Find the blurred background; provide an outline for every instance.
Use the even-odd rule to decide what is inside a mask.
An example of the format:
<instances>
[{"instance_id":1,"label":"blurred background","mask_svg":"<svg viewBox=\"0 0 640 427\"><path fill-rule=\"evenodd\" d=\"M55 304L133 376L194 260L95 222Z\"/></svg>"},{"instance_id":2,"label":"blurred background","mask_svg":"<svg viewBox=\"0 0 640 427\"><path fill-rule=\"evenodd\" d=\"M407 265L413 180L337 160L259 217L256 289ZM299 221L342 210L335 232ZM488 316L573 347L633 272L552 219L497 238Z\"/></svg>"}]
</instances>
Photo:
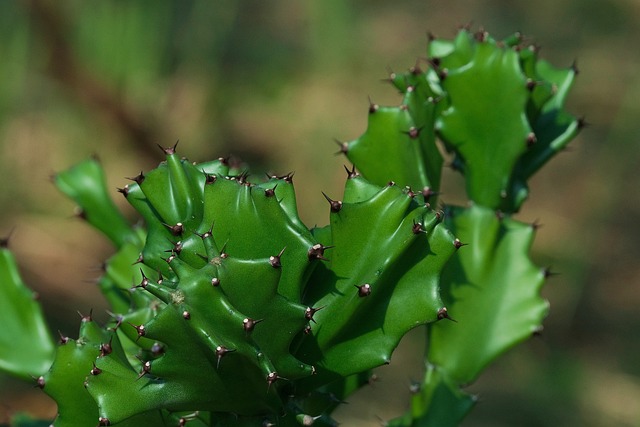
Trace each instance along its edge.
<instances>
[{"instance_id":1,"label":"blurred background","mask_svg":"<svg viewBox=\"0 0 640 427\"><path fill-rule=\"evenodd\" d=\"M380 83L389 69L404 70L425 54L427 32L451 38L461 24L483 27L499 39L519 30L542 48L541 57L566 68L576 59L580 72L567 109L591 124L565 152L560 154L532 181L532 194L519 218L542 223L533 251L534 261L558 273L543 291L552 304L543 334L503 356L468 390L480 395L480 402L463 426L640 426L640 180L637 175L640 164L640 2L632 0L540 0L533 2L498 0L459 1L375 0L272 1L244 0L153 0L0 1L0 235L12 234L11 246L17 256L26 281L40 294L51 328L75 337L80 313L94 312L95 319L106 320L105 305L91 281L111 249L105 239L73 216L73 204L58 194L49 181L50 175L95 154L103 161L115 199L135 219L115 190L128 182L123 178L153 168L163 155L156 145L170 146L180 139L179 153L197 162L228 155L250 165L256 176L267 170L281 174L294 171L302 219L310 226L327 223L326 204L320 192L339 195L345 177L334 139L354 140L366 127L368 96L380 104L396 105L401 99L388 84ZM424 338L419 330L404 340L390 367L378 370L379 382L353 397L335 417L346 426L377 426L383 420L400 414L408 407L410 379L421 379ZM56 406L37 389L0 376L0 423L19 410L53 418ZM464 201L455 187L461 180L447 170L446 201Z\"/></svg>"}]
</instances>

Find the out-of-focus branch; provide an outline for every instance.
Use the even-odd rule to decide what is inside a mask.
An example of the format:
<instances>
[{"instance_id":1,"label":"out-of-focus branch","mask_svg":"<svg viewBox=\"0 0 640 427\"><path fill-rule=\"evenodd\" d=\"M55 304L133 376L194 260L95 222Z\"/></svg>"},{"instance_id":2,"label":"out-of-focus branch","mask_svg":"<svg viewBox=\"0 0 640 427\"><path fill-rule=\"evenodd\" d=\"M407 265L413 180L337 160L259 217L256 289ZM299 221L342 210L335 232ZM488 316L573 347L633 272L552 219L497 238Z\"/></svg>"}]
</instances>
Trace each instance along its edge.
<instances>
[{"instance_id":1,"label":"out-of-focus branch","mask_svg":"<svg viewBox=\"0 0 640 427\"><path fill-rule=\"evenodd\" d=\"M45 71L54 79L66 88L69 94L119 127L124 134L128 135L142 156L156 160L161 159L161 152L157 149L158 133L150 122L156 123L151 118L149 113L138 110L125 102L102 82L83 67L81 63L77 60L68 40L65 22L64 18L55 2L44 0L24 0L23 3L33 19L39 37L49 56Z\"/></svg>"}]
</instances>

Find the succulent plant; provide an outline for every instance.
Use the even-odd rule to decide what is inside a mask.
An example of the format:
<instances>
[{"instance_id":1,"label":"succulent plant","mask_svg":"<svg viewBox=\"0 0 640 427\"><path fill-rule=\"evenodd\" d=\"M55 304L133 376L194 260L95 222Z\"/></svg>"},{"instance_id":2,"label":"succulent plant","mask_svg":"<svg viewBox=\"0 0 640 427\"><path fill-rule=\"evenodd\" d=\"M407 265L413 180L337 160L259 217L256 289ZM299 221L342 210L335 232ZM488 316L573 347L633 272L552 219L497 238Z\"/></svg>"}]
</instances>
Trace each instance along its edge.
<instances>
[{"instance_id":1,"label":"succulent plant","mask_svg":"<svg viewBox=\"0 0 640 427\"><path fill-rule=\"evenodd\" d=\"M475 401L462 390L496 357L539 329L548 305L538 294L547 272L535 266L528 257L536 226L512 219L527 195L527 179L574 136L581 123L561 109L576 69L557 70L541 60L515 36L498 42L484 32L461 31L453 41L431 40L427 71L416 66L403 74L392 73L388 79L404 95L400 107L370 105L367 131L359 138L340 147L356 167L348 168L344 192L340 199L326 195L329 225L309 229L298 217L292 174L256 179L221 160L195 164L177 155L176 146L163 148L166 158L156 169L131 177L131 183L118 190L143 218L144 224L131 226L110 199L100 163L92 158L54 176L56 186L79 205L81 217L106 235L117 249L105 263L98 285L111 306L111 322L99 326L90 315L83 316L77 339L63 336L55 352L39 308L21 280L5 241L0 252L0 319L11 327L0 335L0 368L27 379L31 376L59 404L54 426L256 426L337 425L330 413L354 391L368 383L372 369L388 363L401 338L412 328L428 324L427 370L424 382L415 390L411 412L389 423L400 426L457 425ZM465 175L471 207L446 206L436 211L443 159L437 139L454 155L454 165ZM32 421L15 419L15 425L31 425Z\"/></svg>"},{"instance_id":2,"label":"succulent plant","mask_svg":"<svg viewBox=\"0 0 640 427\"><path fill-rule=\"evenodd\" d=\"M538 294L549 271L533 264L528 255L538 224L524 224L513 218L528 195L527 181L540 167L574 138L584 123L562 109L577 72L577 68L557 69L537 57L537 47L525 44L519 33L498 42L485 31L473 33L463 28L453 41L431 38L428 50L428 70L422 71L417 65L404 74L391 73L389 80L405 96L399 107L371 106L367 131L360 138L342 145L342 150L372 182L380 184L384 181L382 159L396 183L413 188L434 200L439 188L440 177L433 172L432 165L443 163L435 145L436 135L453 158L452 166L464 175L470 207L444 206L445 224L467 248L457 252L443 272L441 292L450 316L458 322L440 322L429 326L426 377L421 387L416 387L411 413L389 425L456 425L473 405L475 399L459 389L473 382L487 365L505 351L540 330L549 305ZM383 133L378 130L385 123Z\"/></svg>"}]
</instances>

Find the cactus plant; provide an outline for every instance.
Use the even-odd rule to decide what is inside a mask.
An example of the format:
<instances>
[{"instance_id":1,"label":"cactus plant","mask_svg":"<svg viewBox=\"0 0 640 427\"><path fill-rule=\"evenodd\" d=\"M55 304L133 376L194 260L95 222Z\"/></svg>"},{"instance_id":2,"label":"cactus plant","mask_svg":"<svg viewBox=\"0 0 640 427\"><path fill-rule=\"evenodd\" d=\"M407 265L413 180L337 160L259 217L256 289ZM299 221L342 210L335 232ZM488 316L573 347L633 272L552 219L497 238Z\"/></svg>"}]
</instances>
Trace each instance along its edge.
<instances>
[{"instance_id":1,"label":"cactus plant","mask_svg":"<svg viewBox=\"0 0 640 427\"><path fill-rule=\"evenodd\" d=\"M298 217L292 174L261 179L230 167L225 159L196 164L178 156L176 146L163 149L166 159L154 170L136 175L119 191L144 219L144 225L131 226L110 200L100 163L94 158L53 176L57 187L80 206L80 216L106 235L117 249L105 263L99 286L111 306L111 322L99 326L90 315L83 316L78 338L61 336L55 356L39 310L21 281L8 249L2 248L0 299L14 309L23 307L29 322L17 322L12 311L0 312L19 332L17 352L37 341L41 347L22 366L15 353L0 347L0 368L24 377L35 376L37 384L59 404L54 426L116 425L121 426L254 426L337 425L330 413L353 392L368 382L371 369L388 363L401 338L412 328L427 324L429 340L426 377L413 398L412 411L389 425L457 425L475 402L460 387L473 381L487 364L538 329L548 307L538 294L546 274L527 258L536 227L511 218L527 196L526 180L575 135L580 123L561 109L575 72L554 69L514 37L498 42L483 31L475 35L463 29L453 41L435 39L429 44L430 67L424 72L417 66L403 74L391 74L389 81L405 95L399 107L370 106L368 129L359 139L341 144L341 151L358 167L348 168L343 197L326 196L329 225L309 229ZM436 141L438 136L455 156L454 163L465 175L471 207L446 206L435 212L443 158ZM32 422L15 419L15 426Z\"/></svg>"}]
</instances>

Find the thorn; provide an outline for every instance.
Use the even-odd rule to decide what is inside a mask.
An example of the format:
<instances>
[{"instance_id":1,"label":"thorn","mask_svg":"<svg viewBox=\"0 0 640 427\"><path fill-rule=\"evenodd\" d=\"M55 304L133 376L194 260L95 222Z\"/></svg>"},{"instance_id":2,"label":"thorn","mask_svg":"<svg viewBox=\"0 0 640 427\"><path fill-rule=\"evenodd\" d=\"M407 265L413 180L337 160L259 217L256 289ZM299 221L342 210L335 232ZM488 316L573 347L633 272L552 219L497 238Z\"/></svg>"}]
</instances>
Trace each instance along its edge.
<instances>
[{"instance_id":1,"label":"thorn","mask_svg":"<svg viewBox=\"0 0 640 427\"><path fill-rule=\"evenodd\" d=\"M422 233L426 231L423 228L423 224L414 220L413 223L412 230L413 234L415 234L417 235Z\"/></svg>"},{"instance_id":2,"label":"thorn","mask_svg":"<svg viewBox=\"0 0 640 427\"><path fill-rule=\"evenodd\" d=\"M270 256L269 261L272 267L275 268L279 268L282 266L281 261L281 257L284 252L286 248L285 246L280 252L279 254L274 256Z\"/></svg>"},{"instance_id":3,"label":"thorn","mask_svg":"<svg viewBox=\"0 0 640 427\"><path fill-rule=\"evenodd\" d=\"M82 220L87 220L87 216L86 213L81 207L77 206L76 206L74 210L74 216Z\"/></svg>"},{"instance_id":4,"label":"thorn","mask_svg":"<svg viewBox=\"0 0 640 427\"><path fill-rule=\"evenodd\" d=\"M324 251L327 249L333 248L335 246L325 246L319 243L314 245L308 250L308 257L309 261L318 260L318 259L326 261L328 261L328 259L324 257Z\"/></svg>"},{"instance_id":5,"label":"thorn","mask_svg":"<svg viewBox=\"0 0 640 427\"><path fill-rule=\"evenodd\" d=\"M183 248L183 244L182 241L179 241L174 243L172 242L168 239L174 245L172 249L166 250L163 252L167 252L174 253L178 256Z\"/></svg>"},{"instance_id":6,"label":"thorn","mask_svg":"<svg viewBox=\"0 0 640 427\"><path fill-rule=\"evenodd\" d=\"M174 145L173 147L169 147L165 148L158 144L158 147L167 155L172 155L176 153L176 148L179 142L179 139Z\"/></svg>"},{"instance_id":7,"label":"thorn","mask_svg":"<svg viewBox=\"0 0 640 427\"><path fill-rule=\"evenodd\" d=\"M190 320L191 318L190 312L186 310L184 312L183 310L182 317L186 320Z\"/></svg>"},{"instance_id":8,"label":"thorn","mask_svg":"<svg viewBox=\"0 0 640 427\"><path fill-rule=\"evenodd\" d=\"M12 236L15 228L12 228L6 237L0 238L0 248L8 248L9 243Z\"/></svg>"},{"instance_id":9,"label":"thorn","mask_svg":"<svg viewBox=\"0 0 640 427\"><path fill-rule=\"evenodd\" d=\"M129 193L129 189L128 185L126 185L122 188L117 188L117 191L122 194L123 194L125 198L127 197Z\"/></svg>"},{"instance_id":10,"label":"thorn","mask_svg":"<svg viewBox=\"0 0 640 427\"><path fill-rule=\"evenodd\" d=\"M216 287L220 285L220 279L216 277L214 277L213 279L212 277L211 283L213 287Z\"/></svg>"},{"instance_id":11,"label":"thorn","mask_svg":"<svg viewBox=\"0 0 640 427\"><path fill-rule=\"evenodd\" d=\"M440 80L443 81L445 80L449 72L447 68L444 68L437 73Z\"/></svg>"},{"instance_id":12,"label":"thorn","mask_svg":"<svg viewBox=\"0 0 640 427\"><path fill-rule=\"evenodd\" d=\"M438 320L447 319L457 323L457 322L455 319L451 318L446 307L441 307L437 312L437 318Z\"/></svg>"},{"instance_id":13,"label":"thorn","mask_svg":"<svg viewBox=\"0 0 640 427\"><path fill-rule=\"evenodd\" d=\"M99 417L99 422L98 426L110 426L110 422L108 418L104 417Z\"/></svg>"},{"instance_id":14,"label":"thorn","mask_svg":"<svg viewBox=\"0 0 640 427\"><path fill-rule=\"evenodd\" d=\"M339 154L346 155L348 152L348 145L350 145L346 142L342 142L336 139L334 139L335 143L338 144L339 148L339 151L336 152L335 155L341 155Z\"/></svg>"},{"instance_id":15,"label":"thorn","mask_svg":"<svg viewBox=\"0 0 640 427\"><path fill-rule=\"evenodd\" d=\"M543 224L539 222L539 219L535 219L531 224L531 227L535 230L537 230L543 226Z\"/></svg>"},{"instance_id":16,"label":"thorn","mask_svg":"<svg viewBox=\"0 0 640 427\"><path fill-rule=\"evenodd\" d=\"M325 306L317 308L307 307L305 311L305 317L306 319L315 323L316 323L313 317L315 314L315 313L324 308L324 307Z\"/></svg>"},{"instance_id":17,"label":"thorn","mask_svg":"<svg viewBox=\"0 0 640 427\"><path fill-rule=\"evenodd\" d=\"M212 224L210 227L205 233L201 234L196 232L195 234L199 236L200 238L204 240L204 239L212 237L212 234L214 225L212 222Z\"/></svg>"},{"instance_id":18,"label":"thorn","mask_svg":"<svg viewBox=\"0 0 640 427\"><path fill-rule=\"evenodd\" d=\"M217 363L216 370L217 368L218 370L221 359L228 353L236 351L235 349L230 349L224 346L220 346L222 345L216 347L215 353L217 357Z\"/></svg>"},{"instance_id":19,"label":"thorn","mask_svg":"<svg viewBox=\"0 0 640 427\"><path fill-rule=\"evenodd\" d=\"M67 344L70 339L69 337L63 335L61 331L59 330L58 329L58 333L60 337L59 342L62 345Z\"/></svg>"},{"instance_id":20,"label":"thorn","mask_svg":"<svg viewBox=\"0 0 640 427\"><path fill-rule=\"evenodd\" d=\"M86 316L82 314L82 313L78 311L77 313L80 315L82 324L83 323L87 323L92 321L92 308L87 316Z\"/></svg>"},{"instance_id":21,"label":"thorn","mask_svg":"<svg viewBox=\"0 0 640 427\"><path fill-rule=\"evenodd\" d=\"M268 387L267 393L269 391L272 384L281 379L285 379L287 378L280 377L275 371L269 373L266 378L267 379Z\"/></svg>"},{"instance_id":22,"label":"thorn","mask_svg":"<svg viewBox=\"0 0 640 427\"><path fill-rule=\"evenodd\" d=\"M355 178L359 176L359 174L360 173L356 172L356 168L355 165L352 165L352 169L351 170L345 165L344 164L344 168L347 174L347 179L351 179Z\"/></svg>"},{"instance_id":23,"label":"thorn","mask_svg":"<svg viewBox=\"0 0 640 427\"><path fill-rule=\"evenodd\" d=\"M578 75L580 72L577 65L577 61L575 58L571 66L570 67L572 71L573 71L575 75Z\"/></svg>"},{"instance_id":24,"label":"thorn","mask_svg":"<svg viewBox=\"0 0 640 427\"><path fill-rule=\"evenodd\" d=\"M526 140L527 147L530 147L534 145L537 141L537 139L535 133L531 132L527 135Z\"/></svg>"},{"instance_id":25,"label":"thorn","mask_svg":"<svg viewBox=\"0 0 640 427\"><path fill-rule=\"evenodd\" d=\"M332 212L336 213L340 211L342 207L342 203L341 201L333 200L323 192L322 193L326 200L330 203L330 207L331 211Z\"/></svg>"},{"instance_id":26,"label":"thorn","mask_svg":"<svg viewBox=\"0 0 640 427\"><path fill-rule=\"evenodd\" d=\"M144 263L144 258L142 253L140 253L137 259L132 265L135 265L140 263Z\"/></svg>"},{"instance_id":27,"label":"thorn","mask_svg":"<svg viewBox=\"0 0 640 427\"><path fill-rule=\"evenodd\" d=\"M138 375L137 379L139 379L143 377L145 375L151 372L151 363L150 361L146 361L142 366L142 370L141 371Z\"/></svg>"},{"instance_id":28,"label":"thorn","mask_svg":"<svg viewBox=\"0 0 640 427\"><path fill-rule=\"evenodd\" d=\"M526 87L529 91L533 91L538 84L539 83L534 80L529 78L526 82Z\"/></svg>"},{"instance_id":29,"label":"thorn","mask_svg":"<svg viewBox=\"0 0 640 427\"><path fill-rule=\"evenodd\" d=\"M34 376L34 378L36 382L35 386L41 389L41 390L45 388L45 381L44 376L40 376L36 378Z\"/></svg>"},{"instance_id":30,"label":"thorn","mask_svg":"<svg viewBox=\"0 0 640 427\"><path fill-rule=\"evenodd\" d=\"M463 243L458 239L456 238L453 242L454 247L457 249L461 248L462 246L466 246L467 244L468 243Z\"/></svg>"},{"instance_id":31,"label":"thorn","mask_svg":"<svg viewBox=\"0 0 640 427\"><path fill-rule=\"evenodd\" d=\"M544 327L543 325L539 325L535 327L532 333L532 336L535 337L541 337L544 329Z\"/></svg>"},{"instance_id":32,"label":"thorn","mask_svg":"<svg viewBox=\"0 0 640 427\"><path fill-rule=\"evenodd\" d=\"M359 285L354 285L358 290L358 296L361 297L366 297L370 295L371 293L371 288L370 284L366 283L365 284Z\"/></svg>"},{"instance_id":33,"label":"thorn","mask_svg":"<svg viewBox=\"0 0 640 427\"><path fill-rule=\"evenodd\" d=\"M274 197L275 195L275 191L277 187L277 183L274 187L265 189L264 192L266 197Z\"/></svg>"},{"instance_id":34,"label":"thorn","mask_svg":"<svg viewBox=\"0 0 640 427\"><path fill-rule=\"evenodd\" d=\"M422 129L423 128L418 128L411 126L408 131L402 133L408 134L407 135L412 139L417 139Z\"/></svg>"},{"instance_id":35,"label":"thorn","mask_svg":"<svg viewBox=\"0 0 640 427\"><path fill-rule=\"evenodd\" d=\"M428 31L427 34L427 41L430 42L436 39L436 36L430 31Z\"/></svg>"},{"instance_id":36,"label":"thorn","mask_svg":"<svg viewBox=\"0 0 640 427\"><path fill-rule=\"evenodd\" d=\"M140 272L142 276L142 279L140 284L135 287L136 288L141 288L146 289L146 288L150 282L149 281L147 277L145 275L142 269L143 268L140 268Z\"/></svg>"},{"instance_id":37,"label":"thorn","mask_svg":"<svg viewBox=\"0 0 640 427\"><path fill-rule=\"evenodd\" d=\"M577 126L579 130L589 127L591 125L585 119L585 117L579 117L577 121Z\"/></svg>"},{"instance_id":38,"label":"thorn","mask_svg":"<svg viewBox=\"0 0 640 427\"><path fill-rule=\"evenodd\" d=\"M94 361L93 366L93 367L90 372L92 374L90 375L96 376L102 373L102 370L97 367L96 366Z\"/></svg>"},{"instance_id":39,"label":"thorn","mask_svg":"<svg viewBox=\"0 0 640 427\"><path fill-rule=\"evenodd\" d=\"M295 173L296 172L289 172L288 174L280 176L275 177L280 180L284 180L287 183L292 184L293 182L293 177Z\"/></svg>"},{"instance_id":40,"label":"thorn","mask_svg":"<svg viewBox=\"0 0 640 427\"><path fill-rule=\"evenodd\" d=\"M100 356L98 357L103 357L111 353L112 351L112 341L113 337L111 337L108 343L102 343L100 346Z\"/></svg>"},{"instance_id":41,"label":"thorn","mask_svg":"<svg viewBox=\"0 0 640 427\"><path fill-rule=\"evenodd\" d=\"M373 102L369 96L369 114L373 114L374 113L379 109L379 105L378 105L374 103Z\"/></svg>"},{"instance_id":42,"label":"thorn","mask_svg":"<svg viewBox=\"0 0 640 427\"><path fill-rule=\"evenodd\" d=\"M312 329L310 325L306 325L304 329L303 328L303 333L306 335L310 335L312 331Z\"/></svg>"},{"instance_id":43,"label":"thorn","mask_svg":"<svg viewBox=\"0 0 640 427\"><path fill-rule=\"evenodd\" d=\"M157 357L163 354L164 354L164 349L163 345L155 341L151 348L151 351L154 356Z\"/></svg>"},{"instance_id":44,"label":"thorn","mask_svg":"<svg viewBox=\"0 0 640 427\"><path fill-rule=\"evenodd\" d=\"M559 275L561 273L553 272L551 269L551 267L546 267L544 268L543 269L543 275L545 279L547 279L551 277Z\"/></svg>"},{"instance_id":45,"label":"thorn","mask_svg":"<svg viewBox=\"0 0 640 427\"><path fill-rule=\"evenodd\" d=\"M243 326L244 330L248 333L252 332L257 324L263 321L265 319L260 319L256 320L251 318L246 317L248 318L244 318L243 322Z\"/></svg>"},{"instance_id":46,"label":"thorn","mask_svg":"<svg viewBox=\"0 0 640 427\"><path fill-rule=\"evenodd\" d=\"M205 185L207 185L215 183L217 179L217 176L212 174L205 173Z\"/></svg>"},{"instance_id":47,"label":"thorn","mask_svg":"<svg viewBox=\"0 0 640 427\"><path fill-rule=\"evenodd\" d=\"M420 59L421 58L417 58L414 65L413 66L409 68L409 72L415 76L422 74L422 71L419 65Z\"/></svg>"},{"instance_id":48,"label":"thorn","mask_svg":"<svg viewBox=\"0 0 640 427\"><path fill-rule=\"evenodd\" d=\"M127 179L135 182L139 185L141 185L145 178L145 177L142 171L136 176L134 177L124 177Z\"/></svg>"},{"instance_id":49,"label":"thorn","mask_svg":"<svg viewBox=\"0 0 640 427\"><path fill-rule=\"evenodd\" d=\"M144 325L145 324L143 324L137 326L129 322L128 322L132 327L136 329L138 337L136 340L136 342L142 337L146 335L146 329Z\"/></svg>"},{"instance_id":50,"label":"thorn","mask_svg":"<svg viewBox=\"0 0 640 427\"><path fill-rule=\"evenodd\" d=\"M432 190L430 187L426 186L422 189L421 193L424 198L425 202L426 202L433 196L438 195L441 193Z\"/></svg>"},{"instance_id":51,"label":"thorn","mask_svg":"<svg viewBox=\"0 0 640 427\"><path fill-rule=\"evenodd\" d=\"M179 222L175 224L177 225L170 225L165 223L161 223L168 228L171 233L175 236L180 236L184 232L184 228L183 223Z\"/></svg>"},{"instance_id":52,"label":"thorn","mask_svg":"<svg viewBox=\"0 0 640 427\"><path fill-rule=\"evenodd\" d=\"M489 36L489 33L486 31L482 29L481 29L474 34L474 38L479 42L485 42Z\"/></svg>"}]
</instances>

